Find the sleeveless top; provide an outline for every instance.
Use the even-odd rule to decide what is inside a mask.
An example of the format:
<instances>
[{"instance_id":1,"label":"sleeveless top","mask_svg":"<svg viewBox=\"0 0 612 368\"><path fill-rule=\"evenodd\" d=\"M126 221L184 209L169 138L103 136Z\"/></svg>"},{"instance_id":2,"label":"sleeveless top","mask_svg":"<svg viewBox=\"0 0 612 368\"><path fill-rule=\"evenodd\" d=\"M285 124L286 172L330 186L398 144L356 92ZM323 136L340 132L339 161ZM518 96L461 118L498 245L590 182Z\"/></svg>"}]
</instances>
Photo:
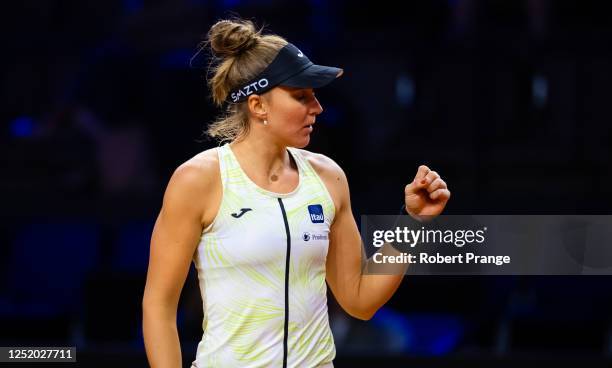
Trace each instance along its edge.
<instances>
[{"instance_id":1,"label":"sleeveless top","mask_svg":"<svg viewBox=\"0 0 612 368\"><path fill-rule=\"evenodd\" d=\"M329 234L335 210L333 201L324 184L310 164L296 148L287 149L298 167L299 183L291 193L281 194L268 191L258 186L243 172L229 144L217 148L223 189L223 195L218 213L212 223L204 230L194 258L204 310L203 335L192 367L331 367L336 352L328 318L325 273Z\"/></svg>"}]
</instances>

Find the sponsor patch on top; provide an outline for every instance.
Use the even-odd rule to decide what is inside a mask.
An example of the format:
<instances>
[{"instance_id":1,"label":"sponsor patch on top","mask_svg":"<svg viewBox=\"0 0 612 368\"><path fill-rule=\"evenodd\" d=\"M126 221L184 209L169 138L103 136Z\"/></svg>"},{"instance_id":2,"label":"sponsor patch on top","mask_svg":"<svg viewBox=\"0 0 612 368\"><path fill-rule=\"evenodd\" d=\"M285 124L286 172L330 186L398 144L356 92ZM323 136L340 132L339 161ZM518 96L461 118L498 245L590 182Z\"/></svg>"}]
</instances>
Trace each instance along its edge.
<instances>
[{"instance_id":1,"label":"sponsor patch on top","mask_svg":"<svg viewBox=\"0 0 612 368\"><path fill-rule=\"evenodd\" d=\"M309 205L308 208L309 213L310 217L312 223L323 223L324 221L324 217L322 205L318 204L314 204L316 205Z\"/></svg>"}]
</instances>

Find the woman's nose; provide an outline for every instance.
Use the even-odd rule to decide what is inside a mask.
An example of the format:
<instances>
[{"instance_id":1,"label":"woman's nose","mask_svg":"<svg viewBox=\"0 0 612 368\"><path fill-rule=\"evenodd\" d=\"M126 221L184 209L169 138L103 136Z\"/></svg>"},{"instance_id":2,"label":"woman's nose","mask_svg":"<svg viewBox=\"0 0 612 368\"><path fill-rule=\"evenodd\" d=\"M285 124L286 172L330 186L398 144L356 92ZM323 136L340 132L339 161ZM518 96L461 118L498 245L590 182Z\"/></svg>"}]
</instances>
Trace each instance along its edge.
<instances>
[{"instance_id":1,"label":"woman's nose","mask_svg":"<svg viewBox=\"0 0 612 368\"><path fill-rule=\"evenodd\" d=\"M314 104L313 108L314 112L312 112L316 115L318 115L321 114L323 111L323 109L320 103L316 97L312 100L314 100Z\"/></svg>"}]
</instances>

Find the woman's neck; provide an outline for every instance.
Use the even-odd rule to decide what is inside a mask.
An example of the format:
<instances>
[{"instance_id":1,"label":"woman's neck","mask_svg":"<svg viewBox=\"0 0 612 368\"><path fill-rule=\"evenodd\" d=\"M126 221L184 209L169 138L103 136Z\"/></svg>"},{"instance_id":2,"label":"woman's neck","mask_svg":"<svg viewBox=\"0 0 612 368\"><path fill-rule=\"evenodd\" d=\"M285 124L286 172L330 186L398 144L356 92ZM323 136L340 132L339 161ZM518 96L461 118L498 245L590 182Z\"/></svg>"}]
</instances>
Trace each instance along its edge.
<instances>
[{"instance_id":1,"label":"woman's neck","mask_svg":"<svg viewBox=\"0 0 612 368\"><path fill-rule=\"evenodd\" d=\"M285 170L290 169L292 165L287 151L286 146L272 143L264 139L258 139L253 136L248 136L243 139L231 143L230 145L235 155L252 174L260 178L266 178L272 182L281 175Z\"/></svg>"}]
</instances>

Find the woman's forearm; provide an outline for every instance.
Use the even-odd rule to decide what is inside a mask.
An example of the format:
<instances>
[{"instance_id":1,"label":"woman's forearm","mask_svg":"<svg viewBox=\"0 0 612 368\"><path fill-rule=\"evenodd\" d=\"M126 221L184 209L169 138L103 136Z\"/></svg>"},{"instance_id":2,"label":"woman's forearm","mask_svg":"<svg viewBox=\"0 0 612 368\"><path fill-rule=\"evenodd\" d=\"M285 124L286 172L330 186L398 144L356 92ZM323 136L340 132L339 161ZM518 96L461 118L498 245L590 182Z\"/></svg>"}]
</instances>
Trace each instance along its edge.
<instances>
[{"instance_id":1,"label":"woman's forearm","mask_svg":"<svg viewBox=\"0 0 612 368\"><path fill-rule=\"evenodd\" d=\"M379 265L374 262L373 257L366 261L366 266L359 282L358 291L358 296L360 313L367 319L371 318L377 310L381 307L391 298L398 288L408 267L408 264L389 264ZM378 251L385 256L396 256L400 254L399 252L387 244Z\"/></svg>"},{"instance_id":2,"label":"woman's forearm","mask_svg":"<svg viewBox=\"0 0 612 368\"><path fill-rule=\"evenodd\" d=\"M153 368L180 368L182 365L182 360L181 351L176 322L176 312L169 312L162 307L143 304L143 332L146 352L149 364Z\"/></svg>"}]
</instances>

